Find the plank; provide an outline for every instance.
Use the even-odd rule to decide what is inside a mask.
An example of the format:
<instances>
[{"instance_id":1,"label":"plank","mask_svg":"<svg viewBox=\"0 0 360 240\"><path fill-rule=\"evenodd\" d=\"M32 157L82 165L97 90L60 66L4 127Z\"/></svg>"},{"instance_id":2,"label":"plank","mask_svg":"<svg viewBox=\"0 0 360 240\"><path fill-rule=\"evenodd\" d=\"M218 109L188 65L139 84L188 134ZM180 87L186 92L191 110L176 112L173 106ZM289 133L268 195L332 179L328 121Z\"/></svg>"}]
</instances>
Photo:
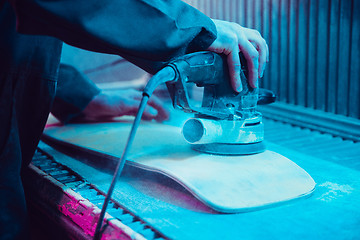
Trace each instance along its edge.
<instances>
[{"instance_id":1,"label":"plank","mask_svg":"<svg viewBox=\"0 0 360 240\"><path fill-rule=\"evenodd\" d=\"M288 101L288 94L287 94L289 87L288 77L289 71L289 63L287 58L289 50L288 35L287 27L288 23L288 18L287 11L289 2L285 0L280 0L279 7L280 7L279 16L279 39L280 37L279 44L279 57L279 79L278 83L279 95L279 100L286 102Z\"/></svg>"},{"instance_id":2,"label":"plank","mask_svg":"<svg viewBox=\"0 0 360 240\"><path fill-rule=\"evenodd\" d=\"M279 18L278 17L279 15L278 0L270 0L270 37L268 45L269 45L270 57L269 65L271 77L270 82L270 89L276 93L277 95L279 94L278 90L279 72L279 51L280 53L279 44L279 26L278 22Z\"/></svg>"},{"instance_id":3,"label":"plank","mask_svg":"<svg viewBox=\"0 0 360 240\"><path fill-rule=\"evenodd\" d=\"M306 86L307 90L306 103L305 102L306 107L314 108L315 96L316 74L317 61L316 60L316 52L317 44L316 40L317 36L317 8L316 0L309 0L308 5L309 18L308 23L308 36L307 40L308 44L307 49L307 59L306 63L307 63Z\"/></svg>"},{"instance_id":4,"label":"plank","mask_svg":"<svg viewBox=\"0 0 360 240\"><path fill-rule=\"evenodd\" d=\"M269 11L270 5L269 7L270 0L263 0L261 6L261 13L262 11L261 20L261 32L268 45L270 44L270 33L269 28L270 30L269 21ZM265 71L263 79L260 81L259 86L264 88L269 89L270 87L271 76L270 63L268 63ZM270 53L270 57L272 55L271 51Z\"/></svg>"},{"instance_id":5,"label":"plank","mask_svg":"<svg viewBox=\"0 0 360 240\"><path fill-rule=\"evenodd\" d=\"M339 62L338 67L339 75L337 85L337 104L336 113L347 116L348 114L348 103L349 81L350 81L349 76L350 66L349 57L351 53L351 38L350 34L351 26L351 1L340 1L340 6L339 37L339 43L342 43L339 46Z\"/></svg>"},{"instance_id":6,"label":"plank","mask_svg":"<svg viewBox=\"0 0 360 240\"><path fill-rule=\"evenodd\" d=\"M253 3L253 15L254 29L258 30L262 35L261 22L261 18L262 14L261 9L261 4L262 0L254 0Z\"/></svg>"},{"instance_id":7,"label":"plank","mask_svg":"<svg viewBox=\"0 0 360 240\"><path fill-rule=\"evenodd\" d=\"M245 2L247 0L240 0L236 1L237 5L236 9L237 9L236 22L243 26L246 26L246 20L245 22L246 17L246 13Z\"/></svg>"},{"instance_id":8,"label":"plank","mask_svg":"<svg viewBox=\"0 0 360 240\"><path fill-rule=\"evenodd\" d=\"M228 14L227 14L224 1L222 0L217 0L215 1L216 5L217 19L221 19L224 20Z\"/></svg>"},{"instance_id":9,"label":"plank","mask_svg":"<svg viewBox=\"0 0 360 240\"><path fill-rule=\"evenodd\" d=\"M234 1L228 0L224 0L223 3L223 7L224 11L223 15L223 19L229 21L233 21L233 16L232 12L231 3Z\"/></svg>"},{"instance_id":10,"label":"plank","mask_svg":"<svg viewBox=\"0 0 360 240\"><path fill-rule=\"evenodd\" d=\"M230 0L230 21L235 22L237 22L238 15L240 14L238 8L239 10L238 5L238 1L234 1Z\"/></svg>"},{"instance_id":11,"label":"plank","mask_svg":"<svg viewBox=\"0 0 360 240\"><path fill-rule=\"evenodd\" d=\"M289 51L287 61L288 59L289 67L288 80L289 84L288 95L288 103L295 104L296 88L295 89L297 75L296 62L296 9L296 0L290 0L289 3L288 10L287 12L289 20L288 27L288 33Z\"/></svg>"},{"instance_id":12,"label":"plank","mask_svg":"<svg viewBox=\"0 0 360 240\"><path fill-rule=\"evenodd\" d=\"M253 20L253 1L244 1L245 17L245 23L244 25L249 28L253 28L254 25Z\"/></svg>"},{"instance_id":13,"label":"plank","mask_svg":"<svg viewBox=\"0 0 360 240\"><path fill-rule=\"evenodd\" d=\"M336 97L337 99L336 92L337 84L339 76L339 68L333 66L338 66L339 58L339 41L338 43L339 37L339 10L340 0L332 0L329 6L330 10L329 23L331 27L329 29L329 44L328 65L334 67L330 67L328 72L327 97L326 110L329 112L336 113Z\"/></svg>"},{"instance_id":14,"label":"plank","mask_svg":"<svg viewBox=\"0 0 360 240\"><path fill-rule=\"evenodd\" d=\"M306 39L308 35L307 28L308 15L307 8L308 0L297 1L297 31L296 36L297 46L296 67L297 71L296 84L296 96L295 103L298 105L305 106L305 97L307 92L306 81L306 77L307 71L306 66L307 55L306 57L308 46Z\"/></svg>"},{"instance_id":15,"label":"plank","mask_svg":"<svg viewBox=\"0 0 360 240\"><path fill-rule=\"evenodd\" d=\"M221 212L247 212L281 204L286 202L304 197L312 193L315 187L315 183L308 173L287 158L269 150L259 154L242 156L222 156L203 154L193 151L180 135L180 128L153 123L146 123L141 125L135 138L133 147L130 151L127 164L152 172L160 173L176 181L184 187L199 200L214 210ZM115 122L116 123L74 124L61 127L46 128L45 134L51 138L71 144L77 148L87 149L105 155L112 157L108 159L119 158L126 143L127 136L132 123Z\"/></svg>"},{"instance_id":16,"label":"plank","mask_svg":"<svg viewBox=\"0 0 360 240\"><path fill-rule=\"evenodd\" d=\"M357 10L360 9L360 0L354 0L352 7L352 29L351 34L351 59L350 70L349 75L350 73L349 101L349 116L360 119L360 103L359 105L360 99L360 12Z\"/></svg>"},{"instance_id":17,"label":"plank","mask_svg":"<svg viewBox=\"0 0 360 240\"><path fill-rule=\"evenodd\" d=\"M317 5L318 13L318 32L317 45L316 58L318 62L317 66L316 79L316 91L315 108L321 110L325 110L326 100L326 85L328 74L328 65L326 60L328 57L328 41L329 37L328 32L328 17L329 1L317 1L318 7Z\"/></svg>"}]
</instances>

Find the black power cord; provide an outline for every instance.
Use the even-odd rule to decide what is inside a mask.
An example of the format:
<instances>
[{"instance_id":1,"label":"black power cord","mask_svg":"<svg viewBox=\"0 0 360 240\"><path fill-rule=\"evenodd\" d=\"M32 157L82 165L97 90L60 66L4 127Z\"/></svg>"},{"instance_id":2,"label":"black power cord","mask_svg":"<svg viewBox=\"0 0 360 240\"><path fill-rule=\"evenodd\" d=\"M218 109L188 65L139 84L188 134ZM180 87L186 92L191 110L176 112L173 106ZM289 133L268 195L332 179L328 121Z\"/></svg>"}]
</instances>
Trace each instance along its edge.
<instances>
[{"instance_id":1,"label":"black power cord","mask_svg":"<svg viewBox=\"0 0 360 240\"><path fill-rule=\"evenodd\" d=\"M144 110L149 99L155 89L159 84L171 81L175 81L177 77L177 70L171 66L167 66L161 70L150 79L148 83L143 92L143 96L140 103L137 114L134 121L123 153L118 163L115 171L113 177L112 181L107 194L105 198L99 218L97 223L93 240L100 240L101 236L101 229L104 218L108 204L110 200L116 184L117 180L120 176L126 161L128 152L132 145L136 132L141 120Z\"/></svg>"}]
</instances>

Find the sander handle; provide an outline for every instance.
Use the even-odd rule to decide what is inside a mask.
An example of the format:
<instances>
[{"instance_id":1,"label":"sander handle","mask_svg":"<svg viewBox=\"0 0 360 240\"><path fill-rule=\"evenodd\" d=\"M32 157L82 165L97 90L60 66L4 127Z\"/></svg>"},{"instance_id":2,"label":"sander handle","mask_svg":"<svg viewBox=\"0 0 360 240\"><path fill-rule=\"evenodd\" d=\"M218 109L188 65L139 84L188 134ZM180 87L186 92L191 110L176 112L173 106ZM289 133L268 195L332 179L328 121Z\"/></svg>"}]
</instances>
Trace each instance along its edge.
<instances>
[{"instance_id":1,"label":"sander handle","mask_svg":"<svg viewBox=\"0 0 360 240\"><path fill-rule=\"evenodd\" d=\"M266 105L272 103L276 101L276 97L275 93L270 90L262 88L259 88L259 97L257 103L259 105Z\"/></svg>"}]
</instances>

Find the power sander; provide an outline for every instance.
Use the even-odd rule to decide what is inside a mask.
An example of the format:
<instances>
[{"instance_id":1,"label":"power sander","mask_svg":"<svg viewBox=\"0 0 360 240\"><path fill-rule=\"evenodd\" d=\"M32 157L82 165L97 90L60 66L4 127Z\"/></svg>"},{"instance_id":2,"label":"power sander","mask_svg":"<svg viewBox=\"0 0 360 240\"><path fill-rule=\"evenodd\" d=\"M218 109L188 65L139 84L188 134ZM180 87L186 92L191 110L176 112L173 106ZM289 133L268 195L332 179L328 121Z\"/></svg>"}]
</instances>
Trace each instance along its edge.
<instances>
[{"instance_id":1,"label":"power sander","mask_svg":"<svg viewBox=\"0 0 360 240\"><path fill-rule=\"evenodd\" d=\"M263 143L264 131L261 114L256 111L257 104L265 104L275 101L274 93L266 90L250 87L247 80L247 66L244 56L240 54L242 69L240 73L243 90L238 94L231 88L230 83L226 57L212 52L197 52L180 57L168 64L151 78L143 91L143 96L123 153L118 163L101 211L95 231L94 240L101 239L101 228L107 207L116 183L122 171L142 116L148 100L156 88L162 83L166 84L175 108L195 114L194 118L190 118L183 126L183 135L195 150L212 154L229 155L243 155L259 153L266 149ZM190 88L194 84L198 87L204 87L201 105L192 102L190 97Z\"/></svg>"},{"instance_id":2,"label":"power sander","mask_svg":"<svg viewBox=\"0 0 360 240\"><path fill-rule=\"evenodd\" d=\"M184 125L182 132L185 139L191 144L193 149L198 151L212 154L227 155L242 155L259 153L265 151L264 136L264 129L261 113L256 111L257 103L266 104L275 101L275 95L271 92L264 89L252 88L247 81L247 65L244 56L240 53L241 68L240 75L243 90L239 93L235 92L231 87L226 58L218 54L211 52L196 52L198 53L189 54L177 59L169 64L176 72L175 80L166 83L169 92L173 103L174 108L180 109L185 112L194 113L194 117L187 120ZM203 88L202 101L201 106L192 103L189 96L189 90L194 83L198 87Z\"/></svg>"}]
</instances>

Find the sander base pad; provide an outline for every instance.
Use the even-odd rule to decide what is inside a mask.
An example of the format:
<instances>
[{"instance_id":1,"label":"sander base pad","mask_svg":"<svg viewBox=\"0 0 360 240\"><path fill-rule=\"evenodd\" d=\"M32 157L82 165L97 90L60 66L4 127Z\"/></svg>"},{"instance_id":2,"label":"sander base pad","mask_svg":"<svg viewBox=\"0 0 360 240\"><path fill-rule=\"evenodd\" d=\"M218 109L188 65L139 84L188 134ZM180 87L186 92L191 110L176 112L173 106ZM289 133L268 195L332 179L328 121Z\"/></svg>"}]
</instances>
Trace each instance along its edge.
<instances>
[{"instance_id":1,"label":"sander base pad","mask_svg":"<svg viewBox=\"0 0 360 240\"><path fill-rule=\"evenodd\" d=\"M264 142L256 142L258 143L238 144L220 143L198 144L194 144L192 145L192 149L200 152L217 155L229 155L227 156L248 155L255 154L263 152L267 149Z\"/></svg>"}]
</instances>

